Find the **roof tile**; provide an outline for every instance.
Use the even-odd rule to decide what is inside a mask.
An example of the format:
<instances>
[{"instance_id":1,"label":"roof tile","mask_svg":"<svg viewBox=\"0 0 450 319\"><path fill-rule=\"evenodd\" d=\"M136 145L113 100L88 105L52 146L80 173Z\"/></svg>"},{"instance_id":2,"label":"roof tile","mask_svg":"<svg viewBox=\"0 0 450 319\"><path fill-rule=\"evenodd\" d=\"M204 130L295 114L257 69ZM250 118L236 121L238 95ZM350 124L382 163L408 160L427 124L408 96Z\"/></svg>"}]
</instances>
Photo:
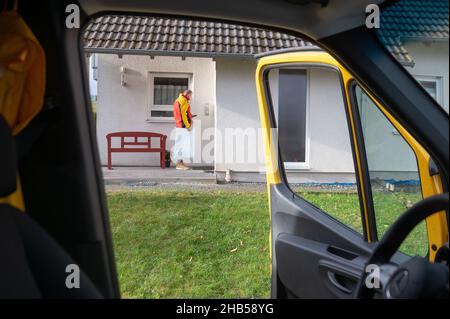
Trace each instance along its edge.
<instances>
[{"instance_id":1,"label":"roof tile","mask_svg":"<svg viewBox=\"0 0 450 319\"><path fill-rule=\"evenodd\" d=\"M400 62L409 63L413 63L412 58L402 44L410 39L439 40L448 40L449 36L449 0L429 0L425 1L409 0L403 0L395 3L388 7L382 12L380 22L381 28L377 29L377 33L381 41Z\"/></svg>"},{"instance_id":2,"label":"roof tile","mask_svg":"<svg viewBox=\"0 0 450 319\"><path fill-rule=\"evenodd\" d=\"M295 47L310 47L314 44L297 37L274 31L226 23L173 18L161 18L138 16L112 15L106 15L95 19L87 26L83 35L86 49L132 49L146 51L163 51L168 50L186 52L240 54L248 55L280 49ZM426 1L408 0L403 0L386 8L381 15L382 28L377 30L380 39L394 56L401 62L411 63L412 59L404 47L402 42L409 38L448 39L449 30L448 5L448 0L430 0Z\"/></svg>"},{"instance_id":3,"label":"roof tile","mask_svg":"<svg viewBox=\"0 0 450 319\"><path fill-rule=\"evenodd\" d=\"M202 21L134 16L108 15L94 19L86 28L84 35L85 47L92 49L132 49L146 51L162 51L167 50L189 52L218 53L251 54L295 46L312 46L312 44L295 37L283 35L278 32L268 31L260 29L233 24ZM289 40L276 42L270 39L275 38Z\"/></svg>"}]
</instances>

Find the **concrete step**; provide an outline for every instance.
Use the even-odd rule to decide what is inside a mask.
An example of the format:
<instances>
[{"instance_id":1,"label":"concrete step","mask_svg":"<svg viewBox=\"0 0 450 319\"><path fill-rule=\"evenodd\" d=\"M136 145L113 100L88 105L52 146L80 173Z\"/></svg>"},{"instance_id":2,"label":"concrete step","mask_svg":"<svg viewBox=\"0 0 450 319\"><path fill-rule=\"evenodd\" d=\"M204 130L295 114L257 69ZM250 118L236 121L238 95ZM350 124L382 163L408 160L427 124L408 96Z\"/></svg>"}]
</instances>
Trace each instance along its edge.
<instances>
[{"instance_id":1,"label":"concrete step","mask_svg":"<svg viewBox=\"0 0 450 319\"><path fill-rule=\"evenodd\" d=\"M216 184L216 177L213 171L206 171L197 169L184 171L171 168L162 169L158 167L116 167L109 171L107 168L102 168L105 185L139 185L143 186L148 185L153 185L159 183L189 183L212 184Z\"/></svg>"}]
</instances>

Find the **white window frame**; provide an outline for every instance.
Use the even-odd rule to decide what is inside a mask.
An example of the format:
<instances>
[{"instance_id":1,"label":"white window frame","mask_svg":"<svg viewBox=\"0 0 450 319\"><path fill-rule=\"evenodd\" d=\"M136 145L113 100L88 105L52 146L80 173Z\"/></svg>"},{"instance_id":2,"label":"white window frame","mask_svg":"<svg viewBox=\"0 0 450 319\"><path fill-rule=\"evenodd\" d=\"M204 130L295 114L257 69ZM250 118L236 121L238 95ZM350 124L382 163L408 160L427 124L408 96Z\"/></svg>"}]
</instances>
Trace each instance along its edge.
<instances>
[{"instance_id":1,"label":"white window frame","mask_svg":"<svg viewBox=\"0 0 450 319\"><path fill-rule=\"evenodd\" d=\"M432 82L436 84L436 101L443 107L444 102L443 89L443 77L441 76L420 75L419 75L414 75L415 79L422 85L422 82Z\"/></svg>"},{"instance_id":2,"label":"white window frame","mask_svg":"<svg viewBox=\"0 0 450 319\"><path fill-rule=\"evenodd\" d=\"M167 105L157 105L153 104L154 98L154 77L177 78L188 78L188 88L192 91L192 84L193 74L188 72L156 72L148 72L148 107L147 122L173 122L173 117L152 117L151 114L152 111L173 111L173 104Z\"/></svg>"},{"instance_id":3,"label":"white window frame","mask_svg":"<svg viewBox=\"0 0 450 319\"><path fill-rule=\"evenodd\" d=\"M284 166L286 170L293 171L310 170L310 136L309 132L310 114L310 68L295 68L297 69L301 69L306 71L306 110L305 118L306 116L305 123L306 124L305 131L305 162L284 162ZM277 113L277 121L279 126L278 110Z\"/></svg>"}]
</instances>

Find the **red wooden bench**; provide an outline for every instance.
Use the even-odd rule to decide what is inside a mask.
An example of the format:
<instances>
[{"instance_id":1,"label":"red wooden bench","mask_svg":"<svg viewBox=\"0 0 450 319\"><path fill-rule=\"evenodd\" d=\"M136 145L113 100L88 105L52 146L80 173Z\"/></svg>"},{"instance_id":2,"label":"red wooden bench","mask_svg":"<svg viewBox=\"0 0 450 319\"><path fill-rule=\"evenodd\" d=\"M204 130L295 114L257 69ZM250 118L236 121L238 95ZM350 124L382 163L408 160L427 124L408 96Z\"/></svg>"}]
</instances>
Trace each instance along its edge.
<instances>
[{"instance_id":1,"label":"red wooden bench","mask_svg":"<svg viewBox=\"0 0 450 319\"><path fill-rule=\"evenodd\" d=\"M112 169L112 153L115 152L121 153L130 152L155 152L160 153L160 167L165 169L165 160L166 142L167 136L162 134L149 132L114 132L106 135L108 148L108 169ZM120 147L112 147L112 138L120 138ZM152 138L159 138L159 147L153 147L151 142ZM130 138L133 141L129 141Z\"/></svg>"}]
</instances>

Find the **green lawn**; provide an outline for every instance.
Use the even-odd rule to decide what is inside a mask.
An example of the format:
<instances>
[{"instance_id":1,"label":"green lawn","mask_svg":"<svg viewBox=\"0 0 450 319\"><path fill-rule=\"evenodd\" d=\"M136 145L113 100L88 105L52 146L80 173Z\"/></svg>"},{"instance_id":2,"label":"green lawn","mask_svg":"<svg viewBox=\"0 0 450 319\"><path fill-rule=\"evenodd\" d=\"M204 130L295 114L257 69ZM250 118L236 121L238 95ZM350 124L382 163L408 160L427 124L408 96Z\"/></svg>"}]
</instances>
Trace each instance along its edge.
<instances>
[{"instance_id":1,"label":"green lawn","mask_svg":"<svg viewBox=\"0 0 450 319\"><path fill-rule=\"evenodd\" d=\"M148 190L127 190L125 191L108 191L108 198L117 265L122 294L126 298L207 298L248 297L269 297L270 285L270 265L268 235L269 231L267 197L264 192L212 191ZM360 229L359 207L352 193L300 192L309 200L355 228ZM381 202L386 206L378 218L381 229L385 229L396 216L405 209L395 196L412 197L410 194L379 194L375 196L384 196ZM426 251L426 245L420 240L426 232L423 227L413 234L403 251Z\"/></svg>"},{"instance_id":2,"label":"green lawn","mask_svg":"<svg viewBox=\"0 0 450 319\"><path fill-rule=\"evenodd\" d=\"M270 289L270 266L268 246L268 212L265 194L258 192L241 194L225 192L136 191L109 193L109 206L117 264L122 293L124 297L156 298L184 298L268 297Z\"/></svg>"},{"instance_id":3,"label":"green lawn","mask_svg":"<svg viewBox=\"0 0 450 319\"><path fill-rule=\"evenodd\" d=\"M362 234L362 225L358 194L354 192L313 192L303 189L296 189L297 193L302 197L329 213L342 222ZM374 206L379 240L384 234L392 223L413 204L421 200L421 194L416 192L400 192L374 191L373 196ZM425 256L428 252L426 223L423 222L413 230L399 249L403 252L412 255L418 255Z\"/></svg>"}]
</instances>

